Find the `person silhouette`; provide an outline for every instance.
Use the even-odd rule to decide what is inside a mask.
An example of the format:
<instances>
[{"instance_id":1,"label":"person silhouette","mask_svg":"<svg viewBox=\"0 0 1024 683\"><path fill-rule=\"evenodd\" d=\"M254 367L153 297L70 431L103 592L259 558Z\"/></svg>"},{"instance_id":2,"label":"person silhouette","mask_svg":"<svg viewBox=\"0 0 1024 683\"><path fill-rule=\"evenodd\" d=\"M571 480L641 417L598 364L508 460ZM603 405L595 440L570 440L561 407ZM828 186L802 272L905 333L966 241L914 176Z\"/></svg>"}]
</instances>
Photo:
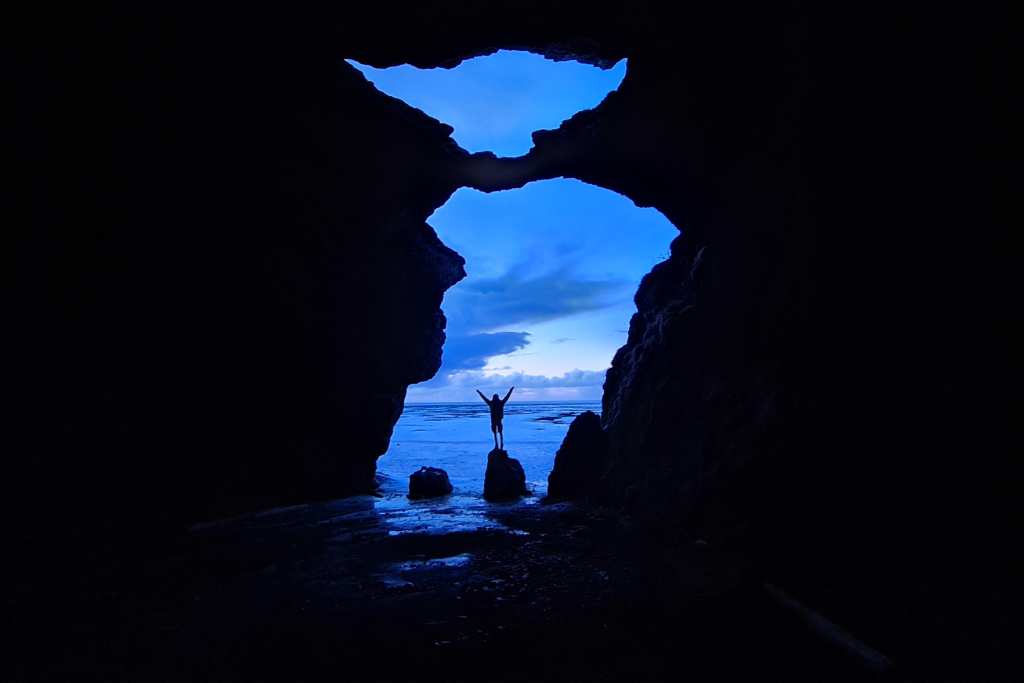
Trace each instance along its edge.
<instances>
[{"instance_id":1,"label":"person silhouette","mask_svg":"<svg viewBox=\"0 0 1024 683\"><path fill-rule=\"evenodd\" d=\"M513 385L503 399L499 397L497 393L493 394L492 398L488 399L483 393L477 390L477 392L490 409L491 429L494 437L496 449L504 449L503 440L503 430L502 426L503 412L504 405L509 399L514 389ZM499 447L499 434L501 439L501 443Z\"/></svg>"}]
</instances>

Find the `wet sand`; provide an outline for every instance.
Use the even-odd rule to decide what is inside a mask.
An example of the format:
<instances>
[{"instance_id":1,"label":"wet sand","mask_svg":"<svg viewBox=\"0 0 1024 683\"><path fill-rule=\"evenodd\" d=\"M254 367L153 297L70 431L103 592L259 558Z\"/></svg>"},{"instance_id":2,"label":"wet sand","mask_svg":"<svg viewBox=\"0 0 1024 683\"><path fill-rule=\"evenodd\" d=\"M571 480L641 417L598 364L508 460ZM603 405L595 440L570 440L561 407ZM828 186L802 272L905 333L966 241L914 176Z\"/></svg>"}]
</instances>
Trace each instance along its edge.
<instances>
[{"instance_id":1,"label":"wet sand","mask_svg":"<svg viewBox=\"0 0 1024 683\"><path fill-rule=\"evenodd\" d=\"M864 674L841 652L824 644L798 621L766 599L757 578L740 558L705 547L652 549L651 539L641 539L623 520L595 509L532 502L497 505L475 514L478 524L457 516L454 524L409 525L409 516L380 508L380 498L360 497L276 510L198 526L162 557L150 561L132 588L119 583L116 595L99 594L71 617L81 622L78 637L61 656L34 664L55 677L103 680L200 680L489 681L556 680L561 681L728 680L755 675L762 680L862 680Z\"/></svg>"}]
</instances>

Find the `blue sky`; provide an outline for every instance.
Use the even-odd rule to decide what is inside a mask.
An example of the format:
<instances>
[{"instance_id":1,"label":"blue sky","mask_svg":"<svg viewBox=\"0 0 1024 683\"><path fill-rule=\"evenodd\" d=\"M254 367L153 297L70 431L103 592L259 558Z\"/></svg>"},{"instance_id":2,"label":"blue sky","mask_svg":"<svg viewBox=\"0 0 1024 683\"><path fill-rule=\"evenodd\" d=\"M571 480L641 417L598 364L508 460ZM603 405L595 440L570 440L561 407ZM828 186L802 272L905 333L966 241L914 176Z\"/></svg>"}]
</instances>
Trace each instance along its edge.
<instances>
[{"instance_id":1,"label":"blue sky","mask_svg":"<svg viewBox=\"0 0 1024 683\"><path fill-rule=\"evenodd\" d=\"M619 194L569 178L530 183L522 189L487 194L463 187L427 220L443 241L466 258L467 277L447 292L442 307L449 321L442 368L433 380L410 387L407 401L474 401L476 387L488 394L505 392L514 383L518 400L600 399L604 375L616 350L625 342L629 319L636 309L631 299L642 276L666 256L677 229L655 209L638 207ZM407 66L380 70L356 64L378 88L455 127L454 139L468 151L492 151L502 157L527 153L534 129L554 128L577 111L597 105L624 77L624 61L607 71L573 62L553 62L532 54L505 51L468 61L452 70L422 70Z\"/></svg>"},{"instance_id":2,"label":"blue sky","mask_svg":"<svg viewBox=\"0 0 1024 683\"><path fill-rule=\"evenodd\" d=\"M491 151L500 156L518 156L526 153L532 145L531 133L536 130L557 128L561 122L579 111L592 108L621 83L626 71L626 60L622 60L611 69L606 70L572 61L555 62L528 52L502 50L492 55L466 60L453 69L420 69L408 65L379 69L348 60L382 91L400 99L455 128L453 138L469 152Z\"/></svg>"}]
</instances>

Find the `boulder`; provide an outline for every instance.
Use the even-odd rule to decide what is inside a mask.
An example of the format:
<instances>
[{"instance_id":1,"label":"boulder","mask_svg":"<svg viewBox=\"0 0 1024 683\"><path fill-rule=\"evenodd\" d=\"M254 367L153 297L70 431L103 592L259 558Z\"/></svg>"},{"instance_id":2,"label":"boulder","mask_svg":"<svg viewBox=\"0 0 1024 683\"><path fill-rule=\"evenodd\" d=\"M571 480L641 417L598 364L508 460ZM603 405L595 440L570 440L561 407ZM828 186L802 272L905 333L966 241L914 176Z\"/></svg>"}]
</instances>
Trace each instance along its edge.
<instances>
[{"instance_id":1,"label":"boulder","mask_svg":"<svg viewBox=\"0 0 1024 683\"><path fill-rule=\"evenodd\" d=\"M548 478L548 500L563 500L579 498L591 493L606 467L608 447L607 436L602 426L600 417L592 411L586 411L575 418L571 424L564 440L556 454L553 469Z\"/></svg>"},{"instance_id":2,"label":"boulder","mask_svg":"<svg viewBox=\"0 0 1024 683\"><path fill-rule=\"evenodd\" d=\"M423 467L409 476L409 489L408 498L413 499L422 499L442 496L450 494L453 489L446 471L442 469L433 467Z\"/></svg>"},{"instance_id":3,"label":"boulder","mask_svg":"<svg viewBox=\"0 0 1024 683\"><path fill-rule=\"evenodd\" d=\"M483 495L486 500L492 501L512 499L529 494L525 482L525 472L520 462L516 459L509 457L507 451L500 449L493 449L488 455L488 460L486 469Z\"/></svg>"}]
</instances>

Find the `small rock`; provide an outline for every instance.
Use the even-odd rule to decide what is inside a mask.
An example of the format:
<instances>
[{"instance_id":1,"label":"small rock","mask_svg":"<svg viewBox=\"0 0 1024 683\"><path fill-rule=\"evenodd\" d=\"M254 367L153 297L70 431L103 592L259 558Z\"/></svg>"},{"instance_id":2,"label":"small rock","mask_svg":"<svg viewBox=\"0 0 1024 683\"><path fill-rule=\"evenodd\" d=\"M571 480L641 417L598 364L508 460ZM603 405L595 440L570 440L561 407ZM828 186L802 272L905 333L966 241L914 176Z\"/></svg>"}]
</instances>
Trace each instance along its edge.
<instances>
[{"instance_id":1,"label":"small rock","mask_svg":"<svg viewBox=\"0 0 1024 683\"><path fill-rule=\"evenodd\" d=\"M409 476L409 489L408 498L413 499L422 499L442 496L450 494L453 489L446 471L440 468L428 467L423 467Z\"/></svg>"},{"instance_id":2,"label":"small rock","mask_svg":"<svg viewBox=\"0 0 1024 683\"><path fill-rule=\"evenodd\" d=\"M488 501L508 500L529 494L525 482L525 473L521 464L518 460L511 458L504 449L493 449L488 455L485 477L483 497Z\"/></svg>"},{"instance_id":3,"label":"small rock","mask_svg":"<svg viewBox=\"0 0 1024 683\"><path fill-rule=\"evenodd\" d=\"M555 456L554 467L548 478L548 502L582 498L592 493L606 466L608 445L606 434L601 425L601 418L591 411L586 411L575 418L571 424L564 440Z\"/></svg>"}]
</instances>

